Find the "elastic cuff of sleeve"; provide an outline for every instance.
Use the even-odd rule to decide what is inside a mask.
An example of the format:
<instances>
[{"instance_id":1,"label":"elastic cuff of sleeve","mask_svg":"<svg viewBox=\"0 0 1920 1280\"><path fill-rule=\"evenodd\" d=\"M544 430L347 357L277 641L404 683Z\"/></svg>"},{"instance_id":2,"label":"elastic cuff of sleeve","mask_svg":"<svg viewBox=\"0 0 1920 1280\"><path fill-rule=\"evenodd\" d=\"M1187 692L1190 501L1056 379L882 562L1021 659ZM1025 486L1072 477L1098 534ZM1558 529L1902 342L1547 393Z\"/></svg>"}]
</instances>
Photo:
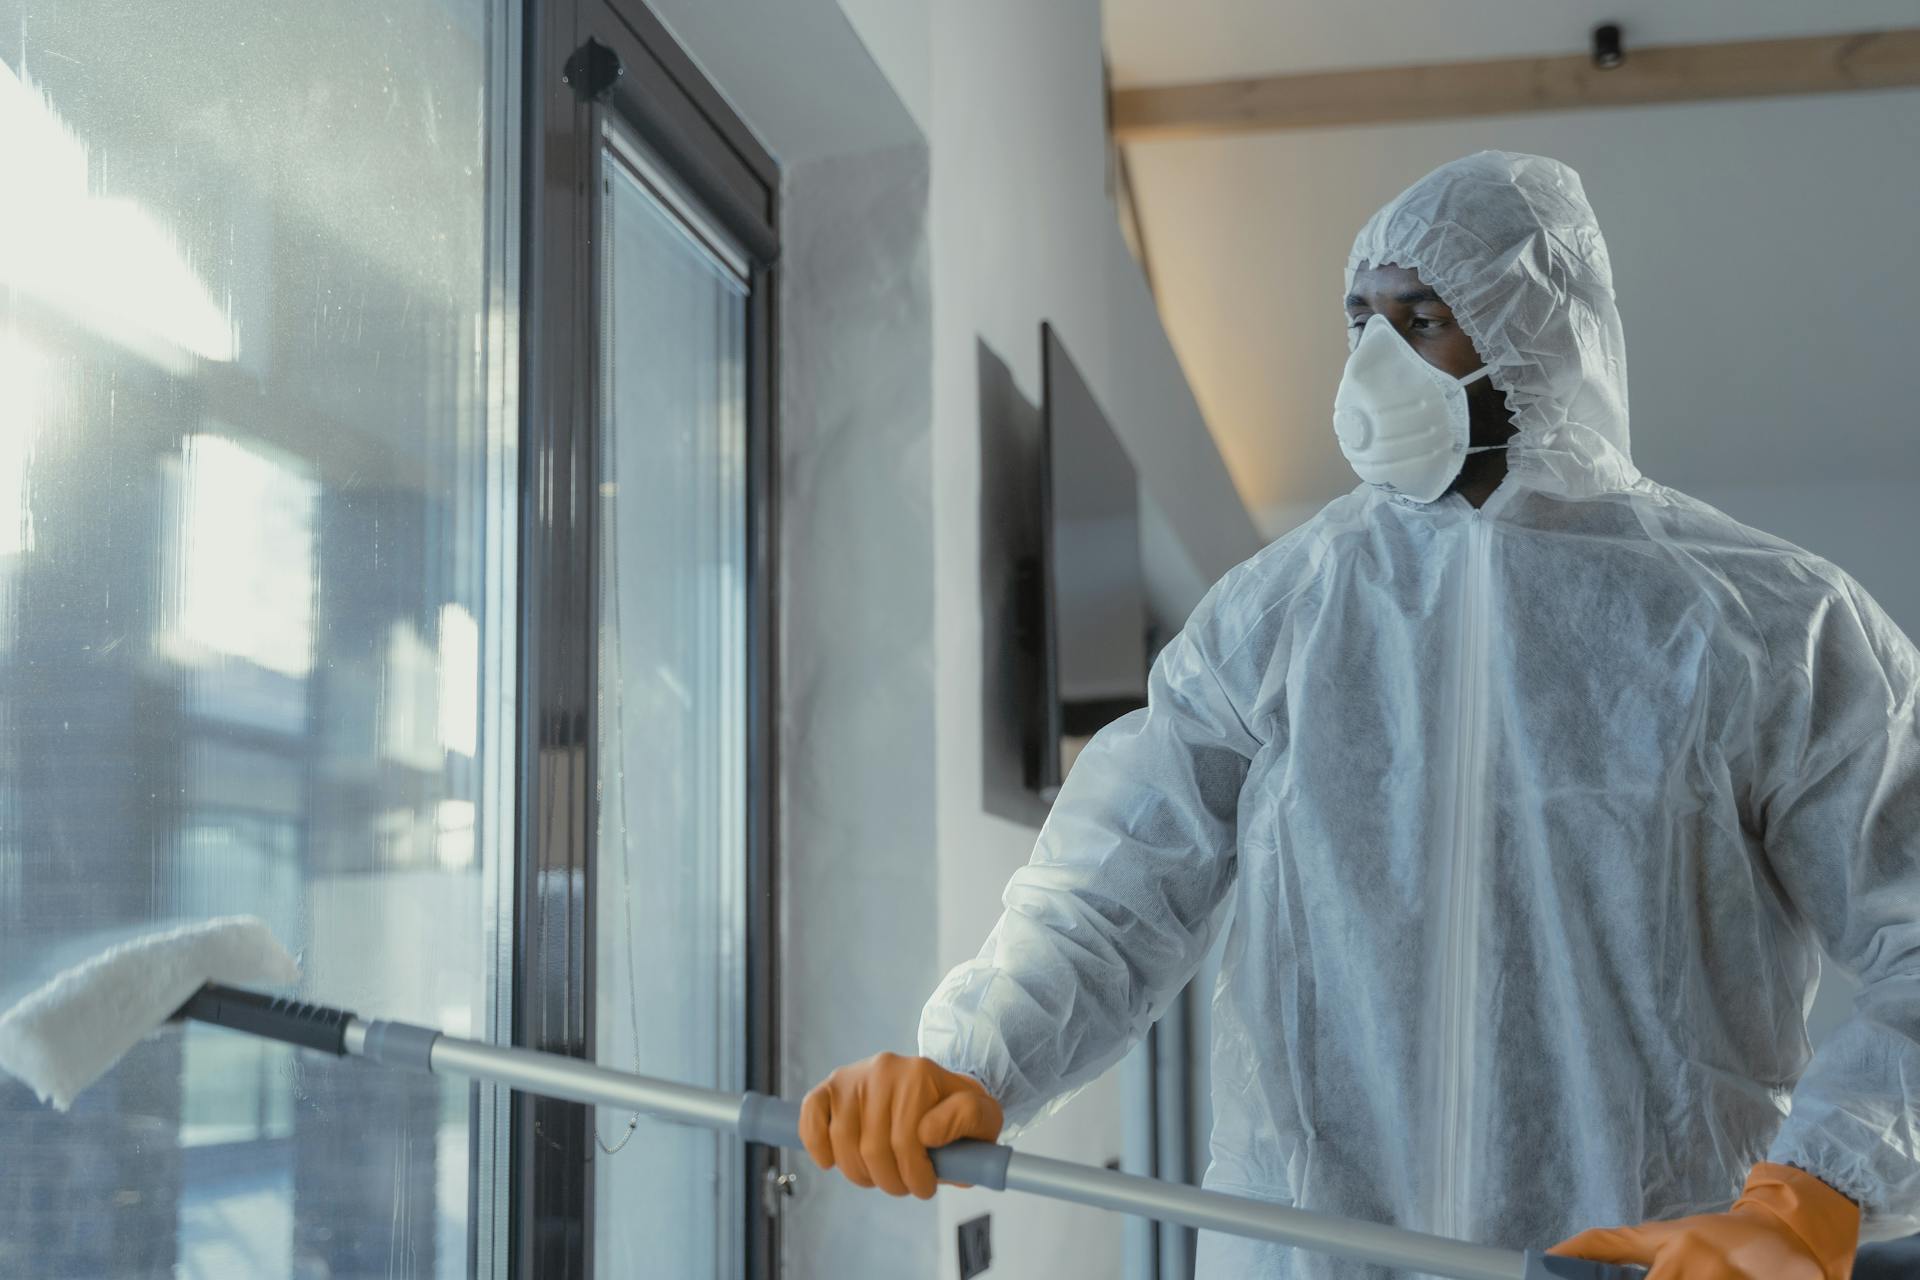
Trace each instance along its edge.
<instances>
[{"instance_id":1,"label":"elastic cuff of sleeve","mask_svg":"<svg viewBox=\"0 0 1920 1280\"><path fill-rule=\"evenodd\" d=\"M1822 1268L1823 1276L1845 1276L1858 1246L1861 1210L1857 1203L1818 1174L1791 1165L1765 1162L1753 1167L1735 1211L1747 1206L1759 1209L1777 1218L1805 1244Z\"/></svg>"},{"instance_id":2,"label":"elastic cuff of sleeve","mask_svg":"<svg viewBox=\"0 0 1920 1280\"><path fill-rule=\"evenodd\" d=\"M1775 1141L1765 1158L1768 1163L1785 1166L1812 1175L1853 1202L1865 1217L1875 1211L1875 1202L1885 1196L1882 1184L1857 1156L1839 1144L1826 1139L1826 1135L1802 1133L1789 1142L1784 1135Z\"/></svg>"}]
</instances>

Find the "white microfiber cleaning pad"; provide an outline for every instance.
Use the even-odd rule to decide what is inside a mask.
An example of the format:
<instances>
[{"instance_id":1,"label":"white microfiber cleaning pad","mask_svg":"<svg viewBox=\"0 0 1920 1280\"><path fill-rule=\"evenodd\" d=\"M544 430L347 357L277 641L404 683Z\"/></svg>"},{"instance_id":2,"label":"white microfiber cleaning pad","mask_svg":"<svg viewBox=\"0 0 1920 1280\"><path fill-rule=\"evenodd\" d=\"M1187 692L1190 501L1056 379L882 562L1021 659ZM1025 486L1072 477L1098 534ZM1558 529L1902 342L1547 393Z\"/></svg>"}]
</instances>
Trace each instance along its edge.
<instances>
[{"instance_id":1,"label":"white microfiber cleaning pad","mask_svg":"<svg viewBox=\"0 0 1920 1280\"><path fill-rule=\"evenodd\" d=\"M276 986L297 982L300 973L293 959L258 918L234 916L186 926L123 943L53 978L0 1017L0 1069L20 1079L62 1112L68 1109L76 1095L108 1070L140 1040L163 1024L206 982Z\"/></svg>"}]
</instances>

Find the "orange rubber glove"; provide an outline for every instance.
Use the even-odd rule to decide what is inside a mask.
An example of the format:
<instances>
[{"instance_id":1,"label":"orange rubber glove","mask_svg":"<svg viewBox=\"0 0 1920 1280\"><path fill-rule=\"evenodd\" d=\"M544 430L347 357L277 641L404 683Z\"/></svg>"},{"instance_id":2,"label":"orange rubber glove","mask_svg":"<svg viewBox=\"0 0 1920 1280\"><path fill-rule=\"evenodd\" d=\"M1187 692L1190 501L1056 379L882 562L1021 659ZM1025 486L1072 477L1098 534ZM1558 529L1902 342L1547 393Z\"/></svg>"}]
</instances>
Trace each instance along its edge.
<instances>
[{"instance_id":1,"label":"orange rubber glove","mask_svg":"<svg viewBox=\"0 0 1920 1280\"><path fill-rule=\"evenodd\" d=\"M808 1153L823 1170L838 1166L845 1177L861 1187L878 1187L894 1197L909 1193L924 1200L934 1194L938 1182L928 1151L964 1138L993 1141L1003 1127L1002 1109L977 1080L944 1069L929 1059L885 1053L839 1068L807 1094L801 1107L800 1134Z\"/></svg>"},{"instance_id":2,"label":"orange rubber glove","mask_svg":"<svg viewBox=\"0 0 1920 1280\"><path fill-rule=\"evenodd\" d=\"M1632 1227L1588 1230L1549 1250L1551 1254L1617 1264L1650 1266L1649 1280L1848 1280L1858 1244L1860 1210L1852 1201L1810 1173L1788 1166L1763 1162L1752 1169L1741 1196L1727 1211Z\"/></svg>"}]
</instances>

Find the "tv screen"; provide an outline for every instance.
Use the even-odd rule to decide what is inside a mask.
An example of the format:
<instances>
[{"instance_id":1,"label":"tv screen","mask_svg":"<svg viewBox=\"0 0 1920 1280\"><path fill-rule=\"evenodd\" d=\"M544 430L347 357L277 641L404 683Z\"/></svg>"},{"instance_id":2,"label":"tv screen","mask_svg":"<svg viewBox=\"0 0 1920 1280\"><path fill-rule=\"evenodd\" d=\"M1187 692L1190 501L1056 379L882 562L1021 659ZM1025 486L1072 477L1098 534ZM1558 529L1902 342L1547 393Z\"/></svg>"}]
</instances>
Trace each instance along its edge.
<instances>
[{"instance_id":1,"label":"tv screen","mask_svg":"<svg viewBox=\"0 0 1920 1280\"><path fill-rule=\"evenodd\" d=\"M1045 796L1057 791L1079 745L1105 724L1146 704L1147 625L1140 543L1139 486L1133 463L1053 326L1042 325L1044 502L1042 570L1044 709L1035 755L1034 786Z\"/></svg>"}]
</instances>

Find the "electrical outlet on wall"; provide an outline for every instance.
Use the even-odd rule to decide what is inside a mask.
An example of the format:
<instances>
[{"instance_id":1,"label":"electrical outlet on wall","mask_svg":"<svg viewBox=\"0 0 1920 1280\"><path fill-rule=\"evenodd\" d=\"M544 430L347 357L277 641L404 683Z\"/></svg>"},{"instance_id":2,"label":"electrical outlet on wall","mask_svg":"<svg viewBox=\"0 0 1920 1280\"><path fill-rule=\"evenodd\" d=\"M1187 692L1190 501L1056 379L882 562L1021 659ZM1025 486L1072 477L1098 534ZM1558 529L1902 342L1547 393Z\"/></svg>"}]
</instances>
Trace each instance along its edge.
<instances>
[{"instance_id":1,"label":"electrical outlet on wall","mask_svg":"<svg viewBox=\"0 0 1920 1280\"><path fill-rule=\"evenodd\" d=\"M983 1215L958 1224L959 1280L969 1280L987 1271L991 1264L990 1215Z\"/></svg>"}]
</instances>

